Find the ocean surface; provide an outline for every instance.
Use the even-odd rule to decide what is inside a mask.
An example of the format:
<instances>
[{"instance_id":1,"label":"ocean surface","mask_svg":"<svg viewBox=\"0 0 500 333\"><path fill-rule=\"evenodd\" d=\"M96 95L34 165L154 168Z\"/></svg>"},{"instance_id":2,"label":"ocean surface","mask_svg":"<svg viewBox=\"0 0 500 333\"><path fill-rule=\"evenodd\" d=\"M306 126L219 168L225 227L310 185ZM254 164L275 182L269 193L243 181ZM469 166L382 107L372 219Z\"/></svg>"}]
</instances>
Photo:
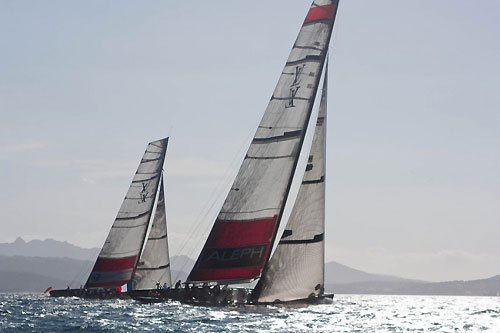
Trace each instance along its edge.
<instances>
[{"instance_id":1,"label":"ocean surface","mask_svg":"<svg viewBox=\"0 0 500 333\"><path fill-rule=\"evenodd\" d=\"M399 296L355 295L343 295L335 296L333 304L291 308L287 307L200 307L184 305L177 303L143 304L130 300L85 300L74 298L62 298L56 299L36 294L0 294L0 332L20 331L124 331L217 332L432 332L500 332L500 297Z\"/></svg>"}]
</instances>

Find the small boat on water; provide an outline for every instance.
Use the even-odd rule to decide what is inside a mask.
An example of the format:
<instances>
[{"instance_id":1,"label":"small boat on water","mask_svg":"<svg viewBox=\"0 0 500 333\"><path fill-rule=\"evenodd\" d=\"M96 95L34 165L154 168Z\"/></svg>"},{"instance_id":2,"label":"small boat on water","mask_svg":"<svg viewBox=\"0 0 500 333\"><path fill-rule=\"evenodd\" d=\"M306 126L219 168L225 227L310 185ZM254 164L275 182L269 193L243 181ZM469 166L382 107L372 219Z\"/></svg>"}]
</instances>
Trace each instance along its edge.
<instances>
[{"instance_id":1,"label":"small boat on water","mask_svg":"<svg viewBox=\"0 0 500 333\"><path fill-rule=\"evenodd\" d=\"M269 304L316 303L331 302L333 295L324 292L324 263L326 152L327 80L327 55L338 6L338 0L315 0L309 10L264 114L237 175L200 254L186 282L186 287L163 291L150 291L132 295L136 299L147 302L154 302L162 300L177 300L185 303L207 305L244 304ZM298 173L297 169L300 153L310 151L302 180L295 203L288 202L293 179ZM323 72L324 79L319 109L316 119L311 147L304 147L305 137ZM279 227L283 222L284 209L287 203L293 207L283 232L275 245ZM255 288L230 288L227 286L246 284L258 280ZM272 255L273 244L276 248Z\"/></svg>"},{"instance_id":2,"label":"small boat on water","mask_svg":"<svg viewBox=\"0 0 500 333\"><path fill-rule=\"evenodd\" d=\"M121 287L126 284L129 289L149 289L162 287L166 288L171 287L171 278L169 257L162 171L168 143L168 138L149 143L143 156L119 211L85 285L81 288L77 289L50 290L50 297L76 297L106 299L113 298L130 298L127 294L121 291ZM146 241L149 228L149 234Z\"/></svg>"}]
</instances>

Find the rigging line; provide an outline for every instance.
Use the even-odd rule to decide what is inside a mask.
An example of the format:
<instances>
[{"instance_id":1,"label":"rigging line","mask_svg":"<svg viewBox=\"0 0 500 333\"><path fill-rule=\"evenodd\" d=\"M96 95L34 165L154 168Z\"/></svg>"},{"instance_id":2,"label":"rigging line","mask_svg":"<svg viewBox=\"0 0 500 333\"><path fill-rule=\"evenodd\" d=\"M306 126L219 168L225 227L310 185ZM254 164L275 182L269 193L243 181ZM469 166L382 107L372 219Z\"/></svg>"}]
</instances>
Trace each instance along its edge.
<instances>
[{"instance_id":1,"label":"rigging line","mask_svg":"<svg viewBox=\"0 0 500 333\"><path fill-rule=\"evenodd\" d=\"M221 195L227 192L226 188L231 186L232 182L236 176L234 171L235 165L239 160L238 158L241 154L244 148L248 146L248 142L253 138L255 130L254 131L255 126L254 125L245 138L241 143L239 148L233 156L231 161L226 169L225 174L213 190L211 195L204 206L205 208L201 210L195 224L191 228L187 235L192 235L202 224L202 222L206 221L207 217L213 209L216 203L219 202ZM185 255L188 259L193 254L196 248L201 241L202 237L208 237L207 233L208 229L212 227L214 223L207 223L202 233L200 233L192 243L191 246ZM185 260L181 270L179 270L174 280L172 281L176 281L179 275L186 267L189 260ZM178 253L181 255L188 245L188 242L185 242ZM214 221L219 212L216 212L211 220Z\"/></svg>"},{"instance_id":2,"label":"rigging line","mask_svg":"<svg viewBox=\"0 0 500 333\"><path fill-rule=\"evenodd\" d=\"M88 271L90 275L90 272L95 264L95 260L93 261L82 260L83 262L79 265L80 267L76 274L71 281L69 285L69 286L73 285L73 284L77 279L82 277L84 273ZM100 251L100 249L96 249L94 252L96 253L92 255L92 258L97 258L98 255ZM80 281L84 283L81 284L85 284L86 281Z\"/></svg>"},{"instance_id":3,"label":"rigging line","mask_svg":"<svg viewBox=\"0 0 500 333\"><path fill-rule=\"evenodd\" d=\"M219 213L213 213L213 208L218 201L220 200L221 196L225 192L221 189L212 202L210 206L206 211L206 212L195 225L197 230L201 226L202 222L208 220L208 216L212 211L213 217L209 220L214 221ZM196 241L192 243L186 256L189 258L195 252L196 248L201 242L202 237L210 230L214 223L206 223L202 233L199 233L197 237L196 236ZM181 269L182 272L186 267L188 262L187 263L187 259ZM184 244L187 246L187 243Z\"/></svg>"},{"instance_id":4,"label":"rigging line","mask_svg":"<svg viewBox=\"0 0 500 333\"><path fill-rule=\"evenodd\" d=\"M168 137L170 138L173 132L174 125L172 124L171 123L170 127L167 132L167 137Z\"/></svg>"},{"instance_id":5,"label":"rigging line","mask_svg":"<svg viewBox=\"0 0 500 333\"><path fill-rule=\"evenodd\" d=\"M226 179L231 175L231 170L233 170L236 162L236 158L241 155L240 154L243 149L246 145L245 145L249 140L254 132L253 128L252 131L246 136L244 141L240 145L237 151L233 156L227 168L226 169L222 178L218 183L212 192L210 197L214 197L217 193L221 191L220 187L228 182ZM210 210L214 204L213 201L211 204L210 198L203 207L205 208L200 211L199 215L196 220L198 221L201 217L207 215L203 213L207 211L207 205L210 206Z\"/></svg>"},{"instance_id":6,"label":"rigging line","mask_svg":"<svg viewBox=\"0 0 500 333\"><path fill-rule=\"evenodd\" d=\"M235 212L227 211L220 211L221 214L248 214L260 212L270 210L277 210L280 208L278 207L271 207L269 208L264 208L256 210L248 211L239 211ZM224 220L226 219L221 219Z\"/></svg>"},{"instance_id":7,"label":"rigging line","mask_svg":"<svg viewBox=\"0 0 500 333\"><path fill-rule=\"evenodd\" d=\"M219 192L215 197L211 204L204 214L195 225L196 230L201 226L202 222L207 220L214 221L219 213L217 212L212 212L215 205L220 199L225 192L222 187ZM189 258L195 252L196 248L201 242L202 237L207 234L213 225L213 223L206 223L206 224L202 232L196 237L196 241L192 243L186 256ZM213 192L216 192L218 187L223 183L229 183L230 179L226 175ZM183 265L181 271L182 271L186 268L188 261L186 260ZM213 215L211 219L207 218L211 211ZM228 169L227 174L229 175L230 171ZM187 246L187 243L184 244Z\"/></svg>"}]
</instances>

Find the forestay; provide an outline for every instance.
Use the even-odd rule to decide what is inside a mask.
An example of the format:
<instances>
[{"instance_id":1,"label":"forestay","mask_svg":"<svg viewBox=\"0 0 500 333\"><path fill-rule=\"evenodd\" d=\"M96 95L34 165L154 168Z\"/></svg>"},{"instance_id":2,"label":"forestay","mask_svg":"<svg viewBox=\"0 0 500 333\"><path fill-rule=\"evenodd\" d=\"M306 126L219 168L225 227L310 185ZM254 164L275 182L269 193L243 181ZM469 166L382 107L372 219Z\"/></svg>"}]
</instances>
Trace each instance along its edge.
<instances>
[{"instance_id":1,"label":"forestay","mask_svg":"<svg viewBox=\"0 0 500 333\"><path fill-rule=\"evenodd\" d=\"M237 176L217 218L201 253L188 279L191 282L216 281L223 283L236 283L258 278L269 255L293 176L310 116L331 35L338 0L315 0L307 15L252 142L245 157Z\"/></svg>"},{"instance_id":2,"label":"forestay","mask_svg":"<svg viewBox=\"0 0 500 333\"><path fill-rule=\"evenodd\" d=\"M141 290L144 289L152 289L156 287L157 283L161 284L166 283L168 287L171 287L171 276L169 260L167 230L163 178L162 176L155 213L150 232L143 251L139 260L133 279L133 289Z\"/></svg>"},{"instance_id":3,"label":"forestay","mask_svg":"<svg viewBox=\"0 0 500 333\"><path fill-rule=\"evenodd\" d=\"M327 93L327 80L328 66L326 66L321 100L311 148L304 176L294 205L286 227L274 253L267 266L255 290L260 292L258 302L288 301L302 299L323 293L324 281L324 239L325 221L326 135Z\"/></svg>"},{"instance_id":4,"label":"forestay","mask_svg":"<svg viewBox=\"0 0 500 333\"><path fill-rule=\"evenodd\" d=\"M127 283L131 278L136 265L138 256L142 248L151 216L166 152L168 138L149 143L121 207L98 257L86 284L86 288L107 287L116 287Z\"/></svg>"}]
</instances>

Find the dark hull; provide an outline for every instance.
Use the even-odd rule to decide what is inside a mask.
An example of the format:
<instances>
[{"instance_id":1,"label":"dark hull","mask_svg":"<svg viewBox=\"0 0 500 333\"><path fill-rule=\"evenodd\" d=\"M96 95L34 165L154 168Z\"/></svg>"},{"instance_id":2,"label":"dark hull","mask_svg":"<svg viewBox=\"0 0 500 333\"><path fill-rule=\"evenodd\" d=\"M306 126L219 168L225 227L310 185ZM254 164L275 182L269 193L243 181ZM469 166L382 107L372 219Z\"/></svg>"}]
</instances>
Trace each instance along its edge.
<instances>
[{"instance_id":1,"label":"dark hull","mask_svg":"<svg viewBox=\"0 0 500 333\"><path fill-rule=\"evenodd\" d=\"M108 291L104 292L101 290L95 290L73 289L65 289L61 290L54 290L50 291L50 297L77 297L87 299L127 299L131 298L126 293L113 291Z\"/></svg>"},{"instance_id":2,"label":"dark hull","mask_svg":"<svg viewBox=\"0 0 500 333\"><path fill-rule=\"evenodd\" d=\"M164 290L156 289L149 290L137 290L131 291L127 293L129 297L137 301L144 303L157 303L164 302L168 301L172 299L168 292Z\"/></svg>"},{"instance_id":3,"label":"dark hull","mask_svg":"<svg viewBox=\"0 0 500 333\"><path fill-rule=\"evenodd\" d=\"M332 304L333 300L334 294L325 294L317 296L301 299L286 301L279 301L279 300L272 302L255 302L251 304L258 305L286 305L284 306L291 305L311 305L328 304Z\"/></svg>"},{"instance_id":4,"label":"dark hull","mask_svg":"<svg viewBox=\"0 0 500 333\"><path fill-rule=\"evenodd\" d=\"M128 292L128 295L133 299L145 303L155 303L173 301L177 301L186 304L204 306L265 306L269 305L286 306L302 306L324 304L329 304L333 303L334 294L328 294L296 300L289 301L259 302L252 302L249 298L249 291L244 289L208 290L200 288L195 289L172 289L164 290L160 289L144 290L139 290Z\"/></svg>"},{"instance_id":5,"label":"dark hull","mask_svg":"<svg viewBox=\"0 0 500 333\"><path fill-rule=\"evenodd\" d=\"M155 303L169 301L177 301L186 304L212 306L222 306L234 304L247 304L248 291L244 289L221 289L221 290L206 288L190 288L188 289L180 288L178 289L169 289L165 290L161 289L141 290L130 291L128 294L132 299L146 303Z\"/></svg>"}]
</instances>

